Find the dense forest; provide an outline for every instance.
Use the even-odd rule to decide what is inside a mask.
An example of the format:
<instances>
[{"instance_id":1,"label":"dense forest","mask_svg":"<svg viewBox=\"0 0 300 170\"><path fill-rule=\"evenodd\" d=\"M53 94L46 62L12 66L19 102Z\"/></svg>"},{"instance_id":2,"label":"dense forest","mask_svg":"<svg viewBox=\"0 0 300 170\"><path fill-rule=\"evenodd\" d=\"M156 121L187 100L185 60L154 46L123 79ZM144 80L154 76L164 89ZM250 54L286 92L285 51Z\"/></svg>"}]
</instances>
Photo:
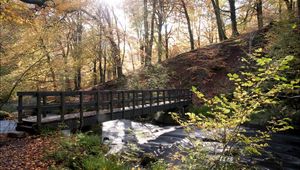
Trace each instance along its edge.
<instances>
[{"instance_id":1,"label":"dense forest","mask_svg":"<svg viewBox=\"0 0 300 170\"><path fill-rule=\"evenodd\" d=\"M29 167L38 168L103 169L129 169L133 167L152 169L231 169L250 168L256 163L251 159L267 155L264 148L268 147L268 141L272 139L272 134L282 133L299 129L300 114L299 110L300 76L300 0L0 0L0 118L16 116L17 91L53 91L128 90L165 89L187 88L193 92L193 105L188 107L188 113L183 117L178 113L171 113L172 118L188 132L204 129L210 134L211 141L215 142L220 152L212 154L203 148L203 144L193 135L187 137L193 147L183 147L178 155L174 154L181 163L177 164L147 156L133 149L122 154L106 156L109 149L100 139L99 134L76 133L72 136L64 137L47 129L40 133L38 137L26 137L23 141L30 151L36 145L50 148L45 157L42 150L36 151L39 157L44 157L39 166L30 163ZM0 158L0 169L9 166L7 162L8 153ZM246 128L259 127L253 134ZM143 166L145 159L152 163ZM47 140L59 141L54 145ZM299 153L295 153L298 161L300 160ZM294 169L300 168L296 163Z\"/></svg>"}]
</instances>

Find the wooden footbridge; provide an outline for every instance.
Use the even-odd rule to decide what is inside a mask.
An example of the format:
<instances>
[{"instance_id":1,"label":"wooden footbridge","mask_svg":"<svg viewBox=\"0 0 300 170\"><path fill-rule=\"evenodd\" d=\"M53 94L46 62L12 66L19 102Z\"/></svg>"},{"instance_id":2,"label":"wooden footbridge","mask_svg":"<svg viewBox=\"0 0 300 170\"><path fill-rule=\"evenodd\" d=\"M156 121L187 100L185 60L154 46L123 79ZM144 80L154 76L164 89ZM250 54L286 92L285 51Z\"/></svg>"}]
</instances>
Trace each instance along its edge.
<instances>
[{"instance_id":1,"label":"wooden footbridge","mask_svg":"<svg viewBox=\"0 0 300 170\"><path fill-rule=\"evenodd\" d=\"M133 119L137 117L154 113L158 111L168 111L173 109L187 107L192 101L192 93L187 89L170 89L166 90L119 90L113 91L109 90L87 91L79 91L73 92L64 91L46 92L42 91L34 92L18 92L18 119L17 130L34 131L39 130L45 126L56 127L63 124L69 127L75 127L79 128L106 121L118 119Z\"/></svg>"}]
</instances>

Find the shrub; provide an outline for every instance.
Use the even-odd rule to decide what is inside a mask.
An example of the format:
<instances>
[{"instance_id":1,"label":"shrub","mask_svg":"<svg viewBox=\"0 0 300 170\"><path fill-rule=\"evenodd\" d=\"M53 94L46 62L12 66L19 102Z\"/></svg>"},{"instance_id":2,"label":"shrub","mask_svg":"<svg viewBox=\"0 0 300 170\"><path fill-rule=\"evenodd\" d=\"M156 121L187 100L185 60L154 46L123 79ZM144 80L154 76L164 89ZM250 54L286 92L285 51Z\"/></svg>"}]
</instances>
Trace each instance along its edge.
<instances>
[{"instance_id":1,"label":"shrub","mask_svg":"<svg viewBox=\"0 0 300 170\"><path fill-rule=\"evenodd\" d=\"M195 88L192 90L208 109L206 115L202 114L188 113L189 121L182 121L177 114L173 114L174 118L189 131L193 127L202 129L202 131L208 131L211 135L211 139L220 143L221 153L209 155L201 154L205 152L203 145L199 139L191 137L189 141L192 141L194 147L191 151L187 152L189 156L184 159L185 166L190 167L209 167L209 169L224 169L232 168L236 166L242 166L239 161L243 158L255 154L260 155L267 145L266 141L270 139L270 134L276 132L286 130L292 128L289 124L290 119L288 118L289 114L285 114L283 109L280 110L280 117L276 117L270 120L266 131L257 131L256 135L250 136L246 135L246 130L241 126L250 121L253 114L261 112L267 107L279 105L281 101L276 97L281 93L287 91L292 91L299 88L300 79L288 79L283 72L289 69L288 63L293 60L294 56L287 56L283 58L273 59L261 55L262 49L258 49L254 55L244 60L249 63L253 62L256 63L255 68L250 68L251 72L242 72L241 75L235 74L228 74L229 79L234 82L235 88L232 96L227 97L224 95L216 96L210 99L205 98L205 96Z\"/></svg>"},{"instance_id":2,"label":"shrub","mask_svg":"<svg viewBox=\"0 0 300 170\"><path fill-rule=\"evenodd\" d=\"M168 165L165 161L161 160L157 160L159 161L156 161L152 163L151 162L150 169L153 170L164 170L168 169Z\"/></svg>"},{"instance_id":3,"label":"shrub","mask_svg":"<svg viewBox=\"0 0 300 170\"><path fill-rule=\"evenodd\" d=\"M138 74L134 74L129 77L127 81L127 87L130 89L155 89L164 88L168 87L168 83L169 79L168 71L166 68L159 64L154 65L156 66L150 66L141 70Z\"/></svg>"},{"instance_id":4,"label":"shrub","mask_svg":"<svg viewBox=\"0 0 300 170\"><path fill-rule=\"evenodd\" d=\"M74 136L67 138L63 138L59 143L59 148L55 152L49 153L47 157L55 161L57 167L67 168L74 169L85 169L89 170L98 169L112 169L119 170L128 169L126 165L114 156L108 156L104 154L108 151L108 148L100 143L100 136L94 135L89 135L80 133Z\"/></svg>"}]
</instances>

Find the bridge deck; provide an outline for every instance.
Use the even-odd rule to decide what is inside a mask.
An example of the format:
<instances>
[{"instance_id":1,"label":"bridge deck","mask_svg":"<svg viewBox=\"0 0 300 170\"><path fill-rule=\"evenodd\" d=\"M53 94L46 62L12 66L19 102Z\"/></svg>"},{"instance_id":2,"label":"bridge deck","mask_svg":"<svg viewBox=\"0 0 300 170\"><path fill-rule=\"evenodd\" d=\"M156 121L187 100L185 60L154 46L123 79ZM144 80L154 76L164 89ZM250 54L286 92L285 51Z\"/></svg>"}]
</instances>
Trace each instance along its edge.
<instances>
[{"instance_id":1,"label":"bridge deck","mask_svg":"<svg viewBox=\"0 0 300 170\"><path fill-rule=\"evenodd\" d=\"M17 129L24 130L25 127L38 130L43 126L50 125L55 127L59 125L59 123L64 123L69 126L79 126L90 125L99 122L103 122L105 121L124 118L129 119L135 118L137 116L149 114L159 111L163 111L188 106L191 102L191 94L189 90L183 89L174 89L170 90L153 90L131 91L91 91L69 92L18 92L19 99L18 112L19 110L18 119L18 124ZM32 103L24 105L24 102L29 100ZM27 100L23 99L27 96Z\"/></svg>"}]
</instances>

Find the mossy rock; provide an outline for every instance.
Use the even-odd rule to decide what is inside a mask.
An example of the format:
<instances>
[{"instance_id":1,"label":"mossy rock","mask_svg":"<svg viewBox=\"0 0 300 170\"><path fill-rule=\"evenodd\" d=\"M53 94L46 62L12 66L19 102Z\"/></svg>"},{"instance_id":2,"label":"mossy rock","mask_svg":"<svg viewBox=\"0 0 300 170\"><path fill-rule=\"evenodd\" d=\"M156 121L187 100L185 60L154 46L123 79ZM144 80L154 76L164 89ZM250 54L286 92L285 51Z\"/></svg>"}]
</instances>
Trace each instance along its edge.
<instances>
[{"instance_id":1,"label":"mossy rock","mask_svg":"<svg viewBox=\"0 0 300 170\"><path fill-rule=\"evenodd\" d=\"M9 113L5 111L0 110L0 120L2 120L7 119L11 117L10 113Z\"/></svg>"}]
</instances>

